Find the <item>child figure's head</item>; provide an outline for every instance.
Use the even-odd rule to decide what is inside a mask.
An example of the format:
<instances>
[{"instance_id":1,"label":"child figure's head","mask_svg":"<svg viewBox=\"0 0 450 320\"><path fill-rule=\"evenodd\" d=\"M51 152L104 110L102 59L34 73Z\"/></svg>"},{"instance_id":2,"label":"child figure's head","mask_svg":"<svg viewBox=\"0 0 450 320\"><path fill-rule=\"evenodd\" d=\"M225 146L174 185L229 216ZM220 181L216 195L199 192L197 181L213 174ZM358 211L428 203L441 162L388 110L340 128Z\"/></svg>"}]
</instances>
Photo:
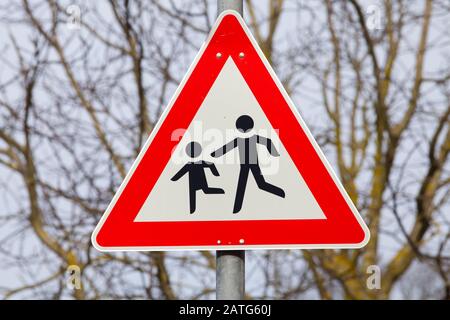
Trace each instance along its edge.
<instances>
[{"instance_id":1,"label":"child figure's head","mask_svg":"<svg viewBox=\"0 0 450 320\"><path fill-rule=\"evenodd\" d=\"M200 143L194 141L192 142L191 142L187 145L185 150L187 155L192 158L198 157L201 154L202 150Z\"/></svg>"},{"instance_id":2,"label":"child figure's head","mask_svg":"<svg viewBox=\"0 0 450 320\"><path fill-rule=\"evenodd\" d=\"M239 131L244 133L252 129L254 125L253 119L250 116L246 115L241 115L236 121L236 127Z\"/></svg>"}]
</instances>

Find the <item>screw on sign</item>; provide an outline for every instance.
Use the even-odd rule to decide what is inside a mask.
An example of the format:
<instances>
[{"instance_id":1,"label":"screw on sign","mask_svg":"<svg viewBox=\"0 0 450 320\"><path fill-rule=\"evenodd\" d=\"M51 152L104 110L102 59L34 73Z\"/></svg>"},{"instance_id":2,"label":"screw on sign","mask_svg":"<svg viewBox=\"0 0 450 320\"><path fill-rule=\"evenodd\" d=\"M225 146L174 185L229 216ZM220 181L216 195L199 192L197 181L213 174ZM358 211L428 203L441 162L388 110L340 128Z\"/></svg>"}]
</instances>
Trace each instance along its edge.
<instances>
[{"instance_id":1,"label":"screw on sign","mask_svg":"<svg viewBox=\"0 0 450 320\"><path fill-rule=\"evenodd\" d=\"M224 11L218 18L205 44L200 51L102 218L92 236L93 245L101 251L128 250L235 250L265 248L356 248L364 246L369 238L369 231L331 167L239 14L234 11Z\"/></svg>"}]
</instances>

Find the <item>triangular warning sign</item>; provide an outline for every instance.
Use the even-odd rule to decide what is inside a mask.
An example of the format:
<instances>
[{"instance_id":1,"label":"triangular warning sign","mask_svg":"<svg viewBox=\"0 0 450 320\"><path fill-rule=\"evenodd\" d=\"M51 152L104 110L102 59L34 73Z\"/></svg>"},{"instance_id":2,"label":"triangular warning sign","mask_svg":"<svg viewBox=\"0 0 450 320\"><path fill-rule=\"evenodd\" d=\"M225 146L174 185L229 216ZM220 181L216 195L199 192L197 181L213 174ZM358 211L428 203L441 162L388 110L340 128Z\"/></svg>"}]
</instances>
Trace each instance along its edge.
<instances>
[{"instance_id":1,"label":"triangular warning sign","mask_svg":"<svg viewBox=\"0 0 450 320\"><path fill-rule=\"evenodd\" d=\"M218 250L260 248L356 248L364 246L369 238L369 231L273 71L241 17L233 11L225 11L219 17L208 38L139 155L92 235L93 245L100 250L151 250L196 249Z\"/></svg>"}]
</instances>

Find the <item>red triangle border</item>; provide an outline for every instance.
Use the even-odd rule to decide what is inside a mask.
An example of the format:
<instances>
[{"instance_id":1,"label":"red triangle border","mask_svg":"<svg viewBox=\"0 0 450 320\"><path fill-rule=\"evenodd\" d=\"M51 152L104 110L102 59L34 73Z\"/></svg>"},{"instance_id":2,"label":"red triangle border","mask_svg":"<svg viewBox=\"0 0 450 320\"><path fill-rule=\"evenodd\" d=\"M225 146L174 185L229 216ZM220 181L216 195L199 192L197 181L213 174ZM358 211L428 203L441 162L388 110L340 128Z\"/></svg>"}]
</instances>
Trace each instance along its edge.
<instances>
[{"instance_id":1,"label":"red triangle border","mask_svg":"<svg viewBox=\"0 0 450 320\"><path fill-rule=\"evenodd\" d=\"M370 240L368 229L301 118L260 50L241 17L233 11L225 11L218 19L206 43L202 48L174 97L153 131L122 185L92 235L92 241L95 247L102 251L127 250L178 250L182 249L215 250L265 248L360 248ZM322 220L274 220L158 222L134 222L135 218L169 160L177 142L170 138L175 129L188 127L228 58L231 57L240 71L271 124L276 129L282 142L327 218ZM245 54L243 58L239 56L241 52ZM220 51L221 57L216 56Z\"/></svg>"}]
</instances>

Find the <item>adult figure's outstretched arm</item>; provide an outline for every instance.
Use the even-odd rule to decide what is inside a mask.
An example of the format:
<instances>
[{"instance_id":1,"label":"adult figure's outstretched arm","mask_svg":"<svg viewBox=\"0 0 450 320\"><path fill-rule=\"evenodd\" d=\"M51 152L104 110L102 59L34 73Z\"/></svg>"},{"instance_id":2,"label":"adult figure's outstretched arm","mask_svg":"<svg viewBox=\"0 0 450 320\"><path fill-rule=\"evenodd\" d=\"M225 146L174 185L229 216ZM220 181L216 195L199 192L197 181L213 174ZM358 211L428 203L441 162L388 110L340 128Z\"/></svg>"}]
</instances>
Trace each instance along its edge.
<instances>
[{"instance_id":1,"label":"adult figure's outstretched arm","mask_svg":"<svg viewBox=\"0 0 450 320\"><path fill-rule=\"evenodd\" d=\"M226 144L222 147L211 153L211 156L216 158L221 156L228 152L237 147L237 138L235 138L235 139Z\"/></svg>"}]
</instances>

